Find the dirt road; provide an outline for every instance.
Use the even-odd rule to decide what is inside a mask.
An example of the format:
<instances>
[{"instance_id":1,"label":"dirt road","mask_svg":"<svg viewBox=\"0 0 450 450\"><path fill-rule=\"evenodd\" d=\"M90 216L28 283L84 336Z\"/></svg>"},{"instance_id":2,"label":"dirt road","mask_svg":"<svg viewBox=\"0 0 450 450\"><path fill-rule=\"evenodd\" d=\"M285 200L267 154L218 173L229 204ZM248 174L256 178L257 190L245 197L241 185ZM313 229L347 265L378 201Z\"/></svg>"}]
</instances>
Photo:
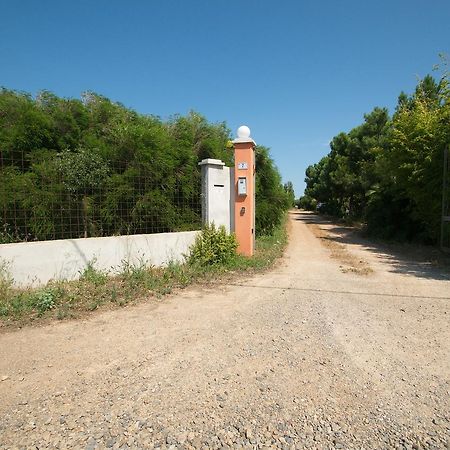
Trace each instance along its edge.
<instances>
[{"instance_id":1,"label":"dirt road","mask_svg":"<svg viewBox=\"0 0 450 450\"><path fill-rule=\"evenodd\" d=\"M96 315L88 319L0 334L0 428L0 448L288 448L450 448L450 282L447 275L425 264L413 263L352 237L345 229L321 221L314 215L293 213L290 242L285 257L273 271L230 284L204 288L192 288L164 300Z\"/></svg>"}]
</instances>

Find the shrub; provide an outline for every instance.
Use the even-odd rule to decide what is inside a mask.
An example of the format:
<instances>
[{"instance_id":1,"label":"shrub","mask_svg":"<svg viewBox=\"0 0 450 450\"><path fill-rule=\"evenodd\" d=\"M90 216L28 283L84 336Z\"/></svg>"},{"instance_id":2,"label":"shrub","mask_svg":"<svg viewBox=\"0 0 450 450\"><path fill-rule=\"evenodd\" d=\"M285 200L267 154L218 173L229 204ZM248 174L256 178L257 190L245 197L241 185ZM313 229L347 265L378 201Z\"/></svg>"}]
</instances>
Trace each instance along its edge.
<instances>
[{"instance_id":1,"label":"shrub","mask_svg":"<svg viewBox=\"0 0 450 450\"><path fill-rule=\"evenodd\" d=\"M238 245L234 234L227 234L224 226L223 225L216 229L214 222L213 224L205 226L202 231L197 237L193 246L191 247L188 259L189 264L196 264L202 266L221 264L228 262L235 257L237 246Z\"/></svg>"},{"instance_id":2,"label":"shrub","mask_svg":"<svg viewBox=\"0 0 450 450\"><path fill-rule=\"evenodd\" d=\"M299 209L303 209L309 211L316 211L317 205L317 200L308 195L303 195L305 196L300 197L296 203Z\"/></svg>"},{"instance_id":3,"label":"shrub","mask_svg":"<svg viewBox=\"0 0 450 450\"><path fill-rule=\"evenodd\" d=\"M61 296L61 292L55 288L45 288L34 293L30 298L30 302L34 307L37 311L39 316L43 315L47 311L55 308L57 300Z\"/></svg>"},{"instance_id":4,"label":"shrub","mask_svg":"<svg viewBox=\"0 0 450 450\"><path fill-rule=\"evenodd\" d=\"M255 227L256 236L272 235L276 229L283 221L284 214L292 205L289 193L283 187L281 180L281 176L274 162L270 156L268 147L258 146L255 153L256 173L256 204Z\"/></svg>"}]
</instances>

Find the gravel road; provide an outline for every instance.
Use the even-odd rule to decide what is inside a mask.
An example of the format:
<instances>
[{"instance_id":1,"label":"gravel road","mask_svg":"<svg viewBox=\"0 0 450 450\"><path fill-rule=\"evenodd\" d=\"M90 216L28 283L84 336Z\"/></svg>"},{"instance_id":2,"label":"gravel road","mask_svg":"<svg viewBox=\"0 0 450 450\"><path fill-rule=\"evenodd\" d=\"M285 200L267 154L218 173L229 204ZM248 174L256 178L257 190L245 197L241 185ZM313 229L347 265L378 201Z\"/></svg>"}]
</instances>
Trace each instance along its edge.
<instances>
[{"instance_id":1,"label":"gravel road","mask_svg":"<svg viewBox=\"0 0 450 450\"><path fill-rule=\"evenodd\" d=\"M346 230L304 212L291 213L290 243L284 257L272 271L229 283L190 288L158 302L152 301L135 306L96 314L87 319L0 333L0 448L110 448L117 449L154 448L174 449L221 448L344 449L349 448L450 449L450 281L446 274L429 265L412 262L400 256L383 252L376 246L353 237ZM366 270L355 270L360 263Z\"/></svg>"}]
</instances>

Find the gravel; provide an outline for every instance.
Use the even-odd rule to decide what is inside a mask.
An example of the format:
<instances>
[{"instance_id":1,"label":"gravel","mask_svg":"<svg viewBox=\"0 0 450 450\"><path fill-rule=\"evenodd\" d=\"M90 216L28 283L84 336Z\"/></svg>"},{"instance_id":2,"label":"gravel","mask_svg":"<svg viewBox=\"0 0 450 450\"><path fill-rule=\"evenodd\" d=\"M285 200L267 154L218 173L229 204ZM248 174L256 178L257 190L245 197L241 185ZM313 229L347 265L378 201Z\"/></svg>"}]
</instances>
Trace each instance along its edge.
<instances>
[{"instance_id":1,"label":"gravel","mask_svg":"<svg viewBox=\"0 0 450 450\"><path fill-rule=\"evenodd\" d=\"M371 269L363 274L341 270L339 262L310 230L313 215L292 215L291 240L284 258L272 272L227 284L190 288L159 303L155 301L119 310L95 314L88 319L0 333L0 443L0 448L163 449L346 449L351 448L450 449L450 365L449 282L445 274L410 263L397 255L384 255L375 246L355 240L329 223L316 224Z\"/></svg>"}]
</instances>

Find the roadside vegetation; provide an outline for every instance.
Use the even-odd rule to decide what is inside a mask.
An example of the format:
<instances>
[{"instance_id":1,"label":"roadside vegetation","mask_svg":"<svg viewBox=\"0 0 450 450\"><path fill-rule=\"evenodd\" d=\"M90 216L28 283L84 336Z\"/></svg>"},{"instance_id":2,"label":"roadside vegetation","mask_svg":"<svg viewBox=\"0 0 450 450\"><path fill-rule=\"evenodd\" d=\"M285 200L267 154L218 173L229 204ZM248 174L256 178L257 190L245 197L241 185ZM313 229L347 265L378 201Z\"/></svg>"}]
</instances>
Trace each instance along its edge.
<instances>
[{"instance_id":1,"label":"roadside vegetation","mask_svg":"<svg viewBox=\"0 0 450 450\"><path fill-rule=\"evenodd\" d=\"M364 122L350 131L340 133L331 140L329 154L306 169L306 194L298 202L299 207L320 212L351 221L363 222L366 230L370 235L385 239L422 242L428 244L437 244L440 236L444 150L450 143L450 86L444 58L438 80L429 75L420 80L413 94L409 96L403 92L399 95L396 110L391 118L386 108L377 107L364 117Z\"/></svg>"},{"instance_id":2,"label":"roadside vegetation","mask_svg":"<svg viewBox=\"0 0 450 450\"><path fill-rule=\"evenodd\" d=\"M273 228L272 233L257 237L255 256L250 258L235 254L237 245L234 235L227 234L223 228L205 227L186 257L183 263L174 262L163 268L149 267L144 262L134 265L124 263L119 273L114 275L98 270L95 266L95 260L90 263L76 281L51 281L45 287L21 289L14 288L12 279L9 275L7 264L3 263L0 268L0 327L18 327L33 323L37 324L53 320L60 320L80 317L98 309L108 309L125 306L139 302L157 300L177 289L182 289L193 284L201 285L226 281L242 274L247 274L266 269L282 254L287 242L287 223L285 213L277 226Z\"/></svg>"},{"instance_id":3,"label":"roadside vegetation","mask_svg":"<svg viewBox=\"0 0 450 450\"><path fill-rule=\"evenodd\" d=\"M193 111L185 116L175 115L167 120L151 115L144 115L100 95L90 92L83 93L81 99L61 98L47 91L41 91L36 97L0 87L0 243L193 230L201 228L201 173L198 164L204 158L222 159L228 166L233 165L232 136L225 123L210 123L205 117ZM292 204L292 184L282 185L280 176L267 147L258 146L256 150L257 190L256 230L259 235L270 233L279 223L284 211Z\"/></svg>"},{"instance_id":4,"label":"roadside vegetation","mask_svg":"<svg viewBox=\"0 0 450 450\"><path fill-rule=\"evenodd\" d=\"M0 244L69 238L193 230L201 229L201 175L198 163L205 158L219 158L229 166L234 164L230 132L225 123L212 123L196 112L163 120L155 116L141 114L95 93L85 92L80 99L60 98L46 90L35 96L2 88L0 92L0 225ZM224 230L206 227L183 263L174 262L163 268L151 267L144 261L134 265L125 263L114 274L102 272L92 260L76 281L52 282L41 288L16 289L9 274L7 262L0 261L0 326L76 317L97 309L126 305L153 297L157 298L193 283L207 283L245 271L259 270L270 266L281 253L286 241L284 217L288 208L293 207L294 191L290 181L283 186L280 174L267 147L257 146L256 151L256 220L257 251L253 259L237 256L235 238L226 234Z\"/></svg>"}]
</instances>

